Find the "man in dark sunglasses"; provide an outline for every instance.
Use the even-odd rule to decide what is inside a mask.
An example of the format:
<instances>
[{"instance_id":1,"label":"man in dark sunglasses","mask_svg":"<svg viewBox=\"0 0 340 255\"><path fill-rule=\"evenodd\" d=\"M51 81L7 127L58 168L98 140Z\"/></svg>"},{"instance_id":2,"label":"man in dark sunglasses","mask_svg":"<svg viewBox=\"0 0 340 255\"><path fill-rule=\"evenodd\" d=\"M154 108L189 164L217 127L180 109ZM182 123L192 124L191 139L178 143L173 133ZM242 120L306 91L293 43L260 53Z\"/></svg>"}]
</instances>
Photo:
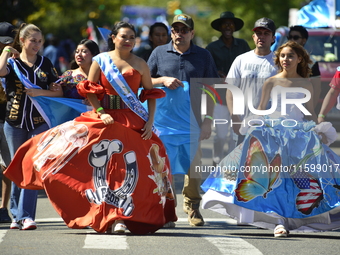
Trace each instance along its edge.
<instances>
[{"instance_id":1,"label":"man in dark sunglasses","mask_svg":"<svg viewBox=\"0 0 340 255\"><path fill-rule=\"evenodd\" d=\"M317 62L310 56L313 62L314 63L310 66L312 70L311 79L311 81L313 85L313 89L314 93L313 100L314 107L316 107L318 103L321 91L321 80L319 67L318 62ZM297 26L291 26L287 37L288 40L292 40L298 43L303 46L305 45L307 41L309 36L308 31L304 27L300 25L295 25Z\"/></svg>"},{"instance_id":2,"label":"man in dark sunglasses","mask_svg":"<svg viewBox=\"0 0 340 255\"><path fill-rule=\"evenodd\" d=\"M290 30L287 37L288 40L292 40L297 42L298 43L303 46L305 45L308 39L308 31L302 26L296 25L298 26L294 26L290 27Z\"/></svg>"},{"instance_id":3,"label":"man in dark sunglasses","mask_svg":"<svg viewBox=\"0 0 340 255\"><path fill-rule=\"evenodd\" d=\"M175 16L171 25L171 40L168 44L159 46L155 48L147 62L151 72L152 82L154 86L162 86L168 95L159 101L157 98L157 106L155 114L155 126L160 132L159 136L166 148L170 160L171 170L173 174L185 174L184 186L182 191L183 197L183 209L188 215L188 221L191 226L204 226L204 220L199 210L201 198L200 189L202 174L196 167L201 165L201 158L202 154L200 146L200 141L210 137L212 129L211 127L213 119L213 107L212 100L207 99L206 115L202 121L201 113L202 91L204 88L203 84L213 85L214 83L206 81L206 78L215 79L220 83L216 66L212 57L208 50L202 48L196 45L192 41L195 33L194 28L194 23L191 17L185 14L180 14ZM165 227L174 227L176 223L168 223ZM189 115L192 110L193 115Z\"/></svg>"}]
</instances>

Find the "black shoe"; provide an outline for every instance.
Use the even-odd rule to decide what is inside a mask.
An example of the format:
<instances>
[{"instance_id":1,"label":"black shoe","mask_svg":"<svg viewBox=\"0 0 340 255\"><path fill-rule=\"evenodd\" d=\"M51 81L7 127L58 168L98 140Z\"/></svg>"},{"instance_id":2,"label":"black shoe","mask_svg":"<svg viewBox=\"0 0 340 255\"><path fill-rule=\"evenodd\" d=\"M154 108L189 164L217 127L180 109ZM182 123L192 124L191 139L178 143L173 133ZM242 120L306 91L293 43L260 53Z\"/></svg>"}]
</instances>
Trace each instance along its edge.
<instances>
[{"instance_id":1,"label":"black shoe","mask_svg":"<svg viewBox=\"0 0 340 255\"><path fill-rule=\"evenodd\" d=\"M12 220L9 216L7 208L0 208L0 223L11 223L12 221Z\"/></svg>"}]
</instances>

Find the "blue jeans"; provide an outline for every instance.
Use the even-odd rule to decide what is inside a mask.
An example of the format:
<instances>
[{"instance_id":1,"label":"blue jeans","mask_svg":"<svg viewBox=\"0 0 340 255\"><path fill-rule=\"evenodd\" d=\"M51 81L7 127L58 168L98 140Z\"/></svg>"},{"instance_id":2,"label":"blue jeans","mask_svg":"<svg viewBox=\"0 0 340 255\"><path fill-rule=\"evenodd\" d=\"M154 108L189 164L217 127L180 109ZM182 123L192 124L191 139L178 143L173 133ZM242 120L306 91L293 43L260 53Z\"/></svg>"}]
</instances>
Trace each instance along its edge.
<instances>
[{"instance_id":1,"label":"blue jeans","mask_svg":"<svg viewBox=\"0 0 340 255\"><path fill-rule=\"evenodd\" d=\"M9 151L8 146L4 132L4 123L0 122L0 153L1 151L0 160L0 164L1 164L6 167L10 164L11 158Z\"/></svg>"},{"instance_id":2,"label":"blue jeans","mask_svg":"<svg viewBox=\"0 0 340 255\"><path fill-rule=\"evenodd\" d=\"M12 185L10 201L10 210L14 221L19 221L28 218L36 219L35 218L38 190L20 189L16 184L12 182ZM31 131L28 131L24 129L14 127L5 122L4 126L4 130L10 153L12 160L15 154L15 153L20 146L29 139L40 133L49 129L48 125L44 124L35 129Z\"/></svg>"}]
</instances>

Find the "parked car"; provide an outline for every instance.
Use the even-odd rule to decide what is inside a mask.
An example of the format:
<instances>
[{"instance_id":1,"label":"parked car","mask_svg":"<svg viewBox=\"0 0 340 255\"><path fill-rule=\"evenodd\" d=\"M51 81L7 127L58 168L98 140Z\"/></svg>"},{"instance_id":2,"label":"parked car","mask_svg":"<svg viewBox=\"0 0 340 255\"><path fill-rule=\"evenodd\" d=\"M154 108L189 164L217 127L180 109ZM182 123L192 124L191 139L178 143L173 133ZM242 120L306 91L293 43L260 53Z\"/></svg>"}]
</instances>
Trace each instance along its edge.
<instances>
[{"instance_id":1,"label":"parked car","mask_svg":"<svg viewBox=\"0 0 340 255\"><path fill-rule=\"evenodd\" d=\"M321 93L317 108L316 113L318 113L321 106L323 100L329 89L329 84L332 78L336 71L336 69L340 64L340 29L328 28L319 28L317 29L308 29L309 37L305 46L305 48L310 54L313 59L318 62L321 76ZM272 46L272 50L276 50L279 46L286 42L289 30L289 27L279 27L276 32L276 36L277 38L276 43ZM329 120L334 121L340 122L340 111L334 107L327 116ZM340 132L340 129L338 128L336 129Z\"/></svg>"}]
</instances>

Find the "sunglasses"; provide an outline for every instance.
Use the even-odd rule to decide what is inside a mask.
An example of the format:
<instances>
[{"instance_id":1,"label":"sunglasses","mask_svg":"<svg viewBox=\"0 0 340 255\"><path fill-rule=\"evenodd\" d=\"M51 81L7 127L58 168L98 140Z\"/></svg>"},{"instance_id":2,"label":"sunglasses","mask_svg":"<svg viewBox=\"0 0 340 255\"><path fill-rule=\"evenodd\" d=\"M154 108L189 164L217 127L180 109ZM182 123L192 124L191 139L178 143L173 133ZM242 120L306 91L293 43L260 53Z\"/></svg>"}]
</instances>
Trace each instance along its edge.
<instances>
[{"instance_id":1,"label":"sunglasses","mask_svg":"<svg viewBox=\"0 0 340 255\"><path fill-rule=\"evenodd\" d=\"M188 33L192 30L186 27L183 27L179 29L180 28L175 27L177 28L172 27L174 28L171 28L171 31L174 35L175 33L179 34L177 33L186 34Z\"/></svg>"},{"instance_id":2,"label":"sunglasses","mask_svg":"<svg viewBox=\"0 0 340 255\"><path fill-rule=\"evenodd\" d=\"M228 27L234 27L235 26L233 22L226 22L221 24L221 29L224 29Z\"/></svg>"},{"instance_id":3,"label":"sunglasses","mask_svg":"<svg viewBox=\"0 0 340 255\"><path fill-rule=\"evenodd\" d=\"M301 38L304 38L297 35L293 35L295 36L288 36L287 38L288 40L292 40L292 39L296 41L297 40Z\"/></svg>"}]
</instances>

